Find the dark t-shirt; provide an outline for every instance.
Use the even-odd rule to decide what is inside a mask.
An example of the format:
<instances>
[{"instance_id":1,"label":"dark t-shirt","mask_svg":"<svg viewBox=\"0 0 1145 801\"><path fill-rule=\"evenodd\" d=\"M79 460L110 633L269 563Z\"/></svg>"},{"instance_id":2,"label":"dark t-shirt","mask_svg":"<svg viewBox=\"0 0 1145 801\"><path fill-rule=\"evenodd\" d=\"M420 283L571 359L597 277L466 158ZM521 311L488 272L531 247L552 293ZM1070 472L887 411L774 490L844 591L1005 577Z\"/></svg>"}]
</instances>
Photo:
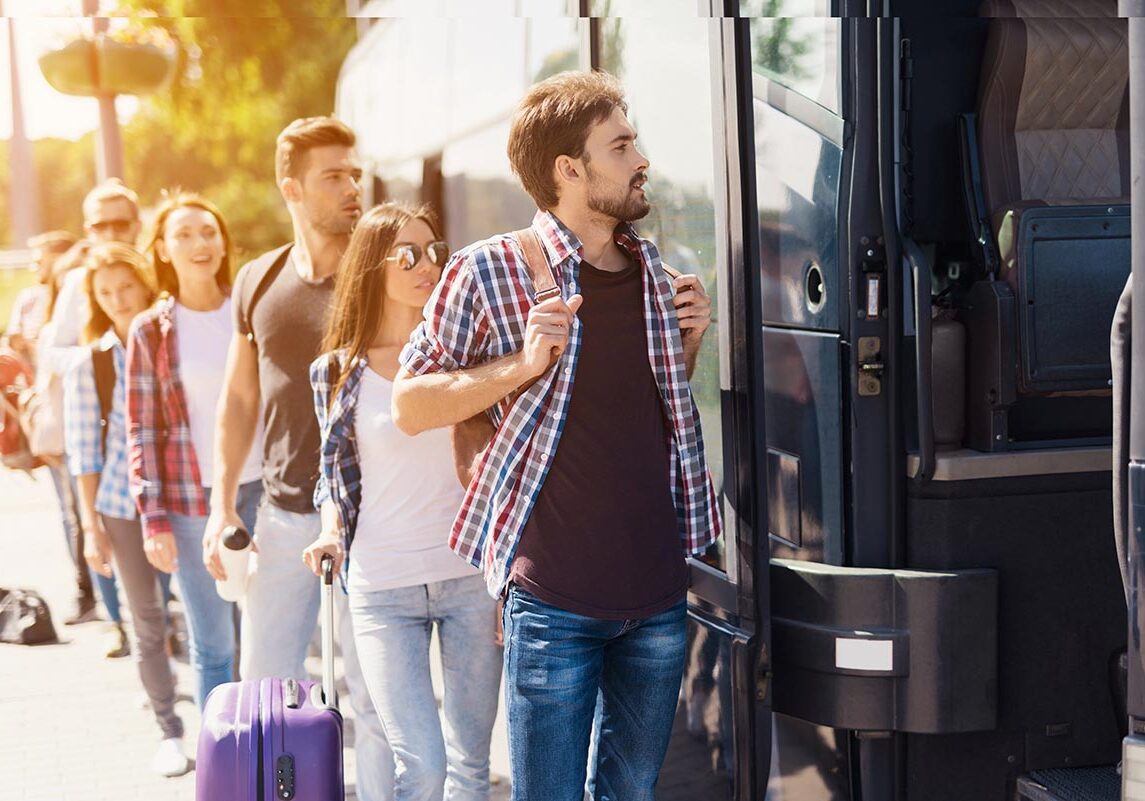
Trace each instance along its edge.
<instances>
[{"instance_id":1,"label":"dark t-shirt","mask_svg":"<svg viewBox=\"0 0 1145 801\"><path fill-rule=\"evenodd\" d=\"M644 319L642 274L636 264L617 274L580 264L582 341L568 414L551 467L528 520L511 567L510 580L543 601L577 614L604 619L636 619L656 615L683 599L687 585L687 570L669 480L671 431L649 361Z\"/></svg>"},{"instance_id":2,"label":"dark t-shirt","mask_svg":"<svg viewBox=\"0 0 1145 801\"><path fill-rule=\"evenodd\" d=\"M259 379L264 430L263 483L268 499L278 507L297 513L314 513L313 494L318 475L320 439L309 381L309 364L317 357L333 295L333 277L313 283L300 278L291 255L255 303L250 322L258 352ZM237 276L234 289L236 330L245 336L249 333L246 310L239 308L255 289L243 284L253 278L245 266Z\"/></svg>"}]
</instances>

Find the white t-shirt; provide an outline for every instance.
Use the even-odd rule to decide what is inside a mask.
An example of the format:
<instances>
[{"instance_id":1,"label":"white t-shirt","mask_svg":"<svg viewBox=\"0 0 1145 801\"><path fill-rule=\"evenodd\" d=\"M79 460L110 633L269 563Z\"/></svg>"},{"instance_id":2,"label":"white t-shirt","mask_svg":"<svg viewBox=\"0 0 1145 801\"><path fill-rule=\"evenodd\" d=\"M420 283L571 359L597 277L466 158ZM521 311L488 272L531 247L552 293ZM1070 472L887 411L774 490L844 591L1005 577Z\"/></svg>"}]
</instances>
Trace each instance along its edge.
<instances>
[{"instance_id":1,"label":"white t-shirt","mask_svg":"<svg viewBox=\"0 0 1145 801\"><path fill-rule=\"evenodd\" d=\"M222 392L226 360L233 329L231 302L228 297L218 309L211 311L192 311L177 302L173 308L180 377L186 401L192 442L203 486L212 487L214 478L213 461L217 405ZM261 479L262 439L262 425L260 421L250 452L240 474L240 484Z\"/></svg>"},{"instance_id":2,"label":"white t-shirt","mask_svg":"<svg viewBox=\"0 0 1145 801\"><path fill-rule=\"evenodd\" d=\"M358 591L386 590L476 575L478 570L448 549L449 532L465 495L455 473L449 429L435 429L410 438L395 427L391 413L392 383L367 367L363 371L355 419L355 430L362 480L362 497L350 559L348 588Z\"/></svg>"}]
</instances>

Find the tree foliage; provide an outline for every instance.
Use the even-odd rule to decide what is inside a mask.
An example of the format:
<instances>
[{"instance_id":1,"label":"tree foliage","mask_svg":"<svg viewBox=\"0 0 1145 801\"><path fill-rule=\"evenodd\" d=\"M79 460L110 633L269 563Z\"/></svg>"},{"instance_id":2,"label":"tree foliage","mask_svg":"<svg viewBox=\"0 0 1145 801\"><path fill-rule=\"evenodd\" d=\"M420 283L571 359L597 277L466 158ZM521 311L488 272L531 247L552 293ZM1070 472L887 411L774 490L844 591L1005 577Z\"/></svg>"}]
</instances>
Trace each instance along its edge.
<instances>
[{"instance_id":1,"label":"tree foliage","mask_svg":"<svg viewBox=\"0 0 1145 801\"><path fill-rule=\"evenodd\" d=\"M294 118L333 113L336 82L342 61L355 41L355 21L345 17L343 0L244 0L241 4L228 0L119 0L120 11L148 25L164 26L178 42L180 52L177 76L168 88L141 99L139 110L123 130L127 183L138 191L145 206L158 202L161 190L177 187L200 192L217 203L225 214L241 256L249 256L285 241L290 235L289 221L274 182L273 153L278 132ZM81 199L94 180L92 136L77 142L35 142L45 226L78 229Z\"/></svg>"},{"instance_id":2,"label":"tree foliage","mask_svg":"<svg viewBox=\"0 0 1145 801\"><path fill-rule=\"evenodd\" d=\"M294 118L332 113L339 67L355 39L355 21L345 18L341 0L315 0L299 5L295 0L246 0L236 16L236 4L227 0L124 0L123 6L138 13L162 14L151 23L165 26L180 44L179 75L168 90L146 99L124 133L128 179L144 197L155 198L162 189L176 186L201 192L219 204L227 216L237 243L249 256L280 243L290 236L289 222L274 182L273 155L277 133ZM296 11L302 5L307 9L305 17Z\"/></svg>"}]
</instances>

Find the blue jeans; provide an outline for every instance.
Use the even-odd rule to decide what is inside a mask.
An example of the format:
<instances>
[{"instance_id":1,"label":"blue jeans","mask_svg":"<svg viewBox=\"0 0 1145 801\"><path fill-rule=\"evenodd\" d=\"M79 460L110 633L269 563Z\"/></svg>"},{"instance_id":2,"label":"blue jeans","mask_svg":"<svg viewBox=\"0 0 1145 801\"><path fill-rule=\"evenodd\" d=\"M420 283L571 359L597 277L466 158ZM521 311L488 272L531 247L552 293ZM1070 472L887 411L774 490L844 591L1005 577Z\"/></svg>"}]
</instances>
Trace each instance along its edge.
<instances>
[{"instance_id":1,"label":"blue jeans","mask_svg":"<svg viewBox=\"0 0 1145 801\"><path fill-rule=\"evenodd\" d=\"M79 527L78 490L75 478L69 475L64 465L48 465L47 468L55 490L61 517L61 522L68 547L68 552L77 566L77 570L87 570L91 582L96 588L111 621L118 624L123 623L117 585L114 574L108 577L96 573L86 566L82 550L82 533ZM83 587L79 587L81 594L86 594Z\"/></svg>"},{"instance_id":2,"label":"blue jeans","mask_svg":"<svg viewBox=\"0 0 1145 801\"><path fill-rule=\"evenodd\" d=\"M487 593L482 575L466 577L376 592L350 592L349 605L359 658L371 699L380 717L396 761L395 801L484 801L489 797L489 758L491 734L496 715L502 660L501 648L495 643L496 602ZM443 710L446 724L444 736L433 692L429 663L431 631L436 622L439 634L444 684Z\"/></svg>"},{"instance_id":3,"label":"blue jeans","mask_svg":"<svg viewBox=\"0 0 1145 801\"><path fill-rule=\"evenodd\" d=\"M667 749L683 674L686 638L686 605L683 601L663 613L641 620L602 620L574 614L542 602L514 585L510 587L504 608L505 676L513 801L583 801L590 734L599 693L601 709L593 798L597 801L653 801L656 781Z\"/></svg>"},{"instance_id":4,"label":"blue jeans","mask_svg":"<svg viewBox=\"0 0 1145 801\"><path fill-rule=\"evenodd\" d=\"M302 553L322 531L319 513L294 513L266 501L259 506L255 536L259 551L252 556L253 571L242 608L240 673L244 680L271 677L307 679L304 660L316 626L320 604L319 581L301 560ZM344 592L335 588L336 637L340 647L350 704L354 712L353 740L356 757L356 791L359 801L389 801L393 795L394 759L366 687L359 664Z\"/></svg>"},{"instance_id":5,"label":"blue jeans","mask_svg":"<svg viewBox=\"0 0 1145 801\"><path fill-rule=\"evenodd\" d=\"M235 649L234 604L223 600L216 591L215 582L203 563L202 541L208 517L169 513L169 517L177 548L177 563L175 575L179 585L190 641L190 660L196 674L196 700L201 710L214 686L234 680L234 653ZM257 508L262 495L262 486L260 480L241 485L238 490L237 511L247 530L253 534Z\"/></svg>"}]
</instances>

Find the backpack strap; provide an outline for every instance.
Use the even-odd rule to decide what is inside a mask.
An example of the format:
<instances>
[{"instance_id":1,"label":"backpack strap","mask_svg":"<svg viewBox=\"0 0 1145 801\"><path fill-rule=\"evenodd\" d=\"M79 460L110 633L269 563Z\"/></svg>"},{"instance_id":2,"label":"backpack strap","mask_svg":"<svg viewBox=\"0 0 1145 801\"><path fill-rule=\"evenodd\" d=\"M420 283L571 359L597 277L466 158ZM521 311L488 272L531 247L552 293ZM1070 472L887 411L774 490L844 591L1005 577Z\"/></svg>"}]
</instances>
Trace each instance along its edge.
<instances>
[{"instance_id":1,"label":"backpack strap","mask_svg":"<svg viewBox=\"0 0 1145 801\"><path fill-rule=\"evenodd\" d=\"M252 344L256 344L253 322L253 315L255 306L281 271L286 262L293 242L262 255L251 263L249 268L252 274L249 281L244 282L244 288L253 281L251 290L238 299L239 305L238 312L247 330L246 339Z\"/></svg>"},{"instance_id":2,"label":"backpack strap","mask_svg":"<svg viewBox=\"0 0 1145 801\"><path fill-rule=\"evenodd\" d=\"M513 233L521 247L529 270L533 279L535 291L534 302L539 303L552 297L559 296L560 292L553 275L552 269L545 257L542 245L534 229L530 227ZM673 280L683 275L680 271L662 261L661 266L667 276ZM544 268L539 267L543 264Z\"/></svg>"},{"instance_id":3,"label":"backpack strap","mask_svg":"<svg viewBox=\"0 0 1145 801\"><path fill-rule=\"evenodd\" d=\"M560 291L539 239L535 231L531 227L517 231L513 235L521 247L525 258L526 264L534 283L534 302L538 303L551 298L560 296Z\"/></svg>"},{"instance_id":4,"label":"backpack strap","mask_svg":"<svg viewBox=\"0 0 1145 801\"><path fill-rule=\"evenodd\" d=\"M98 342L91 346L91 358L100 413L100 433L101 453L106 455L106 441L117 376L114 361L114 354L112 349L103 349Z\"/></svg>"}]
</instances>

